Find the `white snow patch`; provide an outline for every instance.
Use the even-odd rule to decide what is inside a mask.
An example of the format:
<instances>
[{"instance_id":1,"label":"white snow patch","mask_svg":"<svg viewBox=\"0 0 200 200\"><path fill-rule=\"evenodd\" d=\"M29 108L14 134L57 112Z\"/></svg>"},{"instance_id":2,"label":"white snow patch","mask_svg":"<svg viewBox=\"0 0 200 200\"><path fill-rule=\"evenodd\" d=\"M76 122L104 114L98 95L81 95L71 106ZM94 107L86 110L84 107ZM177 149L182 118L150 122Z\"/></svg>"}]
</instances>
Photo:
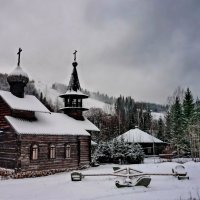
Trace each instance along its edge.
<instances>
[{"instance_id":1,"label":"white snow patch","mask_svg":"<svg viewBox=\"0 0 200 200\"><path fill-rule=\"evenodd\" d=\"M22 134L32 134L61 135L90 135L86 130L100 131L99 130L94 124L93 124L88 120L85 117L85 120L81 121L80 120L76 120L64 114L60 113L49 113L51 114L45 113L35 113L35 115L37 119L36 121L29 121L16 118L9 116L5 116L8 121L16 131L17 133Z\"/></svg>"},{"instance_id":2,"label":"white snow patch","mask_svg":"<svg viewBox=\"0 0 200 200\"><path fill-rule=\"evenodd\" d=\"M115 180L123 180L123 178L109 177L85 177L81 182L71 182L70 172L61 173L45 177L9 180L0 181L0 199L5 200L19 200L23 199L36 200L87 200L134 200L132 199L141 200L176 200L180 199L189 200L191 195L194 198L199 199L200 189L200 163L189 162L184 165L190 178L189 180L179 180L172 176L151 176L152 180L148 188L140 186L128 188L121 188L119 189L115 187ZM128 165L128 166L144 172L159 173L171 173L172 169L178 164L174 162L156 163L151 163L147 162L147 163L135 165ZM101 165L100 167L90 168L86 170L82 170L81 173L113 173L112 166L127 167L123 165L106 164L108 165Z\"/></svg>"},{"instance_id":3,"label":"white snow patch","mask_svg":"<svg viewBox=\"0 0 200 200\"><path fill-rule=\"evenodd\" d=\"M165 113L163 113L151 112L151 117L152 115L153 120L159 120L161 118L163 121L165 118Z\"/></svg>"},{"instance_id":4,"label":"white snow patch","mask_svg":"<svg viewBox=\"0 0 200 200\"><path fill-rule=\"evenodd\" d=\"M4 100L10 107L10 108L18 110L30 111L41 112L50 113L50 112L35 96L31 95L25 95L24 98L20 98L15 96L10 92L6 91L1 91L0 89L0 95Z\"/></svg>"}]
</instances>

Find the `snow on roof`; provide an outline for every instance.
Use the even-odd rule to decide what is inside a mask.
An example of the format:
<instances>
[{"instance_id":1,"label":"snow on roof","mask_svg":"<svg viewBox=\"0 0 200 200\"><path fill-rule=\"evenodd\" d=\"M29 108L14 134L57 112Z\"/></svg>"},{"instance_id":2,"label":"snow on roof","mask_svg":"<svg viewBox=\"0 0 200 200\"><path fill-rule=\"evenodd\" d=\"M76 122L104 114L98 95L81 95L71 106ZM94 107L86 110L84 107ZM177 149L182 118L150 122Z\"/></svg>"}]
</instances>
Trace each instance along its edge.
<instances>
[{"instance_id":1,"label":"snow on roof","mask_svg":"<svg viewBox=\"0 0 200 200\"><path fill-rule=\"evenodd\" d=\"M61 94L60 97L62 97L70 95L71 96L72 95L77 96L75 95L79 96L82 96L87 97L89 96L83 93L79 90L76 91L72 90L66 90L68 91L64 94Z\"/></svg>"},{"instance_id":2,"label":"snow on roof","mask_svg":"<svg viewBox=\"0 0 200 200\"><path fill-rule=\"evenodd\" d=\"M0 91L0 95L9 106L13 109L20 110L31 111L40 112L44 112L48 113L50 112L35 96L31 95L25 95L24 98L20 98L15 96L11 93L6 91Z\"/></svg>"},{"instance_id":3,"label":"snow on roof","mask_svg":"<svg viewBox=\"0 0 200 200\"><path fill-rule=\"evenodd\" d=\"M91 135L85 130L98 129L95 125L93 125L90 121L86 119L83 121L79 121L72 118L62 113L44 113L37 112L35 115L37 119L36 121L29 121L9 116L6 116L7 121L8 121L18 134L35 134L54 135Z\"/></svg>"},{"instance_id":4,"label":"snow on roof","mask_svg":"<svg viewBox=\"0 0 200 200\"><path fill-rule=\"evenodd\" d=\"M19 66L18 66L8 75L11 76L22 76L28 78L29 78L27 73L23 71L21 67Z\"/></svg>"},{"instance_id":5,"label":"snow on roof","mask_svg":"<svg viewBox=\"0 0 200 200\"><path fill-rule=\"evenodd\" d=\"M160 140L141 130L137 128L133 129L132 129L117 137L118 138L122 137L126 140L125 141L129 142L142 143L162 143L164 142Z\"/></svg>"},{"instance_id":6,"label":"snow on roof","mask_svg":"<svg viewBox=\"0 0 200 200\"><path fill-rule=\"evenodd\" d=\"M82 127L83 128L88 131L95 131L99 132L100 130L91 122L90 122L85 116L83 121L73 119L72 117L72 119L76 121L76 123L80 124ZM69 118L71 118L70 116Z\"/></svg>"}]
</instances>

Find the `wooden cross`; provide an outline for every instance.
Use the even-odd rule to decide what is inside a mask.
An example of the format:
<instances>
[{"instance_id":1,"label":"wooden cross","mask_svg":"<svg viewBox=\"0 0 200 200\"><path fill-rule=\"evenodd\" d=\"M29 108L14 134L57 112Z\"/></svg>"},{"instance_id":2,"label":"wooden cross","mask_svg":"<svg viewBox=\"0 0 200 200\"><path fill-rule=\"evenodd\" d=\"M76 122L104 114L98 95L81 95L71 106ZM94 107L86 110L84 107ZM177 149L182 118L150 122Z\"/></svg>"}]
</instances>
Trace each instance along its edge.
<instances>
[{"instance_id":1,"label":"wooden cross","mask_svg":"<svg viewBox=\"0 0 200 200\"><path fill-rule=\"evenodd\" d=\"M18 54L18 66L20 66L20 55L22 51L22 49L20 47L19 50L17 54Z\"/></svg>"},{"instance_id":2,"label":"wooden cross","mask_svg":"<svg viewBox=\"0 0 200 200\"><path fill-rule=\"evenodd\" d=\"M74 54L74 61L76 61L76 56L77 50L75 50L73 54Z\"/></svg>"}]
</instances>

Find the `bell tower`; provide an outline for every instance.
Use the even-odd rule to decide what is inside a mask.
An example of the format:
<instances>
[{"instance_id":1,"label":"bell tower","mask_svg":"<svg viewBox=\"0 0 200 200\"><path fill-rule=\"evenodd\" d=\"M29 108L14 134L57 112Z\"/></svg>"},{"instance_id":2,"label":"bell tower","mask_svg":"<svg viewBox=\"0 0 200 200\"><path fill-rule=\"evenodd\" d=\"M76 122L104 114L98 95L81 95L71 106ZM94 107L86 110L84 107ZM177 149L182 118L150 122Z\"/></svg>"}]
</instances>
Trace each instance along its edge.
<instances>
[{"instance_id":1,"label":"bell tower","mask_svg":"<svg viewBox=\"0 0 200 200\"><path fill-rule=\"evenodd\" d=\"M74 56L74 62L72 63L73 69L69 83L68 87L67 88L67 92L64 94L60 95L60 97L64 99L64 107L60 109L60 110L64 111L64 113L73 118L79 120L84 120L83 115L83 111L89 110L88 109L83 107L83 99L89 98L88 97L88 96L81 92L81 88L78 76L77 69L78 64L76 61L76 55L77 51L75 49Z\"/></svg>"}]
</instances>

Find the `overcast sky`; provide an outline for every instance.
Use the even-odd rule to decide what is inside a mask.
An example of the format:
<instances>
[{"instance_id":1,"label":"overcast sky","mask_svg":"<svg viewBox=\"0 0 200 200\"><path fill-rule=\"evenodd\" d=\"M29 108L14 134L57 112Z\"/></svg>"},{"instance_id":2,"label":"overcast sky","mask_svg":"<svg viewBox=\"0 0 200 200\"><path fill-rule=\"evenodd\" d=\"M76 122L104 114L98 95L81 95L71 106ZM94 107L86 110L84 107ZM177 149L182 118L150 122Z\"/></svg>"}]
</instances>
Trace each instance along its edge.
<instances>
[{"instance_id":1,"label":"overcast sky","mask_svg":"<svg viewBox=\"0 0 200 200\"><path fill-rule=\"evenodd\" d=\"M111 95L118 96L121 94L127 96L131 96L136 100L148 101L160 103L167 103L167 98L179 86L184 88L189 87L195 96L200 96L200 0L72 0L0 0L0 72L5 72L9 73L17 64L17 52L19 47L23 48L21 66L32 78L50 83L57 82L68 84L72 69L73 53L75 49L78 50L77 56L79 77L82 87L92 91L99 91Z\"/></svg>"}]
</instances>

